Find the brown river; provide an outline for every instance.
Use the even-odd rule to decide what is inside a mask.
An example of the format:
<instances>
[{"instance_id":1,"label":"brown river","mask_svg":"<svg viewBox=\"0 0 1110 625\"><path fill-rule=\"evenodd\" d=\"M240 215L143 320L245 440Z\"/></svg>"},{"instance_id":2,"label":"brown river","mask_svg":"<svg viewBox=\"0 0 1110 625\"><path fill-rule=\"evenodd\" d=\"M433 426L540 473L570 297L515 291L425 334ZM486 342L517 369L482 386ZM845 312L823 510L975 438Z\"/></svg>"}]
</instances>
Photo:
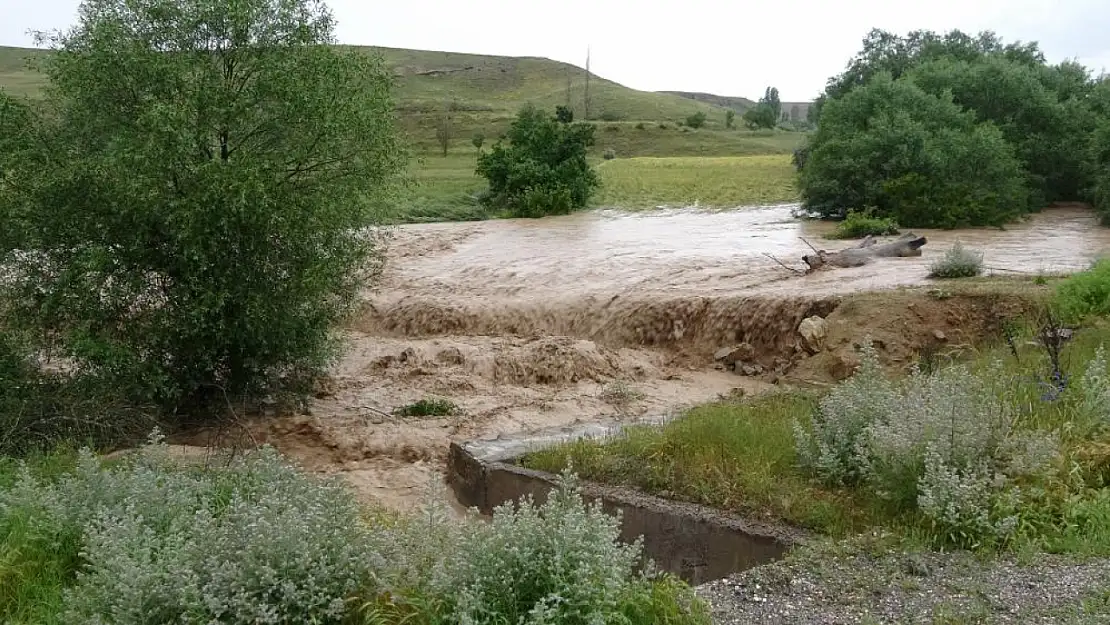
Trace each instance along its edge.
<instances>
[{"instance_id":1,"label":"brown river","mask_svg":"<svg viewBox=\"0 0 1110 625\"><path fill-rule=\"evenodd\" d=\"M598 211L553 218L407 226L400 229L394 247L401 256L392 268L387 290L398 296L420 293L444 297L564 300L591 295L662 292L669 294L804 293L856 291L917 283L924 279L929 264L957 240L984 253L984 263L998 273L1016 272L1030 274L1074 271L1088 266L1093 259L1110 250L1110 229L1099 228L1091 210L1074 207L1049 209L1005 230L991 228L950 231L919 229L912 231L929 239L921 257L874 263L859 268L817 273L799 280L765 255L769 254L791 267L805 268L800 256L811 252L805 241L818 248L834 250L854 243L822 239L833 227L827 222L794 220L791 205L729 211L676 211L641 213Z\"/></svg>"},{"instance_id":2,"label":"brown river","mask_svg":"<svg viewBox=\"0 0 1110 625\"><path fill-rule=\"evenodd\" d=\"M736 391L753 392L771 386L767 380L713 368L712 352L742 339L763 355L793 353L801 319L827 311L814 301L830 295L925 283L929 264L957 240L984 253L985 264L999 275L1080 271L1110 248L1110 229L1099 228L1091 211L1077 207L1053 208L1005 230L914 231L929 238L920 258L877 259L862 267L796 275L767 256L799 269L809 244L832 251L854 243L823 240L831 224L793 219L790 205L717 212L682 210L631 214L601 210L554 218L404 226L393 229L387 263L379 288L367 295L363 311L350 325L348 351L307 415L261 421L252 427L256 439L269 441L310 469L344 474L366 499L402 510L417 504L430 481L439 478L449 441L488 439L592 421L614 422L673 411ZM392 409L426 397L447 398L459 406L461 413L452 417L411 419L391 416Z\"/></svg>"}]
</instances>

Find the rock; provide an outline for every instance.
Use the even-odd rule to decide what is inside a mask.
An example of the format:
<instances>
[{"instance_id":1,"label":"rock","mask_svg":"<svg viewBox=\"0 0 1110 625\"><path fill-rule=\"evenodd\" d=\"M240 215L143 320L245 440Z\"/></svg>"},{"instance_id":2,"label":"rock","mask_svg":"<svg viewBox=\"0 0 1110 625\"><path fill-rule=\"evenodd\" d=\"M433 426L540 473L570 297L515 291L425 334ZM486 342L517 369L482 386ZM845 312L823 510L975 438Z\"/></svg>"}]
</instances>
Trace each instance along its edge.
<instances>
[{"instance_id":1,"label":"rock","mask_svg":"<svg viewBox=\"0 0 1110 625\"><path fill-rule=\"evenodd\" d=\"M764 370L762 366L757 363L749 364L745 364L737 363L737 372L747 376L753 376L762 374Z\"/></svg>"},{"instance_id":2,"label":"rock","mask_svg":"<svg viewBox=\"0 0 1110 625\"><path fill-rule=\"evenodd\" d=\"M946 341L947 338L944 332L939 329L933 331L934 337L939 341Z\"/></svg>"},{"instance_id":3,"label":"rock","mask_svg":"<svg viewBox=\"0 0 1110 625\"><path fill-rule=\"evenodd\" d=\"M813 316L805 319L799 325L798 331L802 338L807 349L812 353L816 354L822 350L828 331L828 325L824 318L817 316Z\"/></svg>"},{"instance_id":4,"label":"rock","mask_svg":"<svg viewBox=\"0 0 1110 625\"><path fill-rule=\"evenodd\" d=\"M850 350L841 350L828 364L827 369L830 376L837 381L848 379L860 364L858 357Z\"/></svg>"},{"instance_id":5,"label":"rock","mask_svg":"<svg viewBox=\"0 0 1110 625\"><path fill-rule=\"evenodd\" d=\"M740 343L739 345L720 349L714 354L714 359L721 362L726 365L732 365L740 361L751 360L754 356L754 349L749 343Z\"/></svg>"}]
</instances>

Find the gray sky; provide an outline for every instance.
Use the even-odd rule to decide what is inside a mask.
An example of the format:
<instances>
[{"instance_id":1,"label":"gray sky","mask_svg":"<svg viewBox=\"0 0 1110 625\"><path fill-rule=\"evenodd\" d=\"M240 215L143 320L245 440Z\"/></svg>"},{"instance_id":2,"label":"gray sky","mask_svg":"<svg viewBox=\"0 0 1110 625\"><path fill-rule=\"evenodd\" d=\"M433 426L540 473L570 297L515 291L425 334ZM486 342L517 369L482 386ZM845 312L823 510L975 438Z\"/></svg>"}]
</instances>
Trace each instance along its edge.
<instances>
[{"instance_id":1,"label":"gray sky","mask_svg":"<svg viewBox=\"0 0 1110 625\"><path fill-rule=\"evenodd\" d=\"M1076 57L1096 73L1110 66L1110 0L795 0L788 2L739 2L735 0L564 0L549 3L536 0L411 0L384 2L365 0L329 0L338 22L338 37L342 43L522 56L541 56L583 65L587 44L592 48L591 69L601 76L638 89L702 91L756 99L768 84L777 86L784 101L813 99L830 76L840 72L872 26L903 33L918 28L944 31L956 28L971 32L993 29L1008 42L1036 40L1052 62ZM64 28L73 22L79 0L0 0L0 45L32 45L26 30Z\"/></svg>"}]
</instances>

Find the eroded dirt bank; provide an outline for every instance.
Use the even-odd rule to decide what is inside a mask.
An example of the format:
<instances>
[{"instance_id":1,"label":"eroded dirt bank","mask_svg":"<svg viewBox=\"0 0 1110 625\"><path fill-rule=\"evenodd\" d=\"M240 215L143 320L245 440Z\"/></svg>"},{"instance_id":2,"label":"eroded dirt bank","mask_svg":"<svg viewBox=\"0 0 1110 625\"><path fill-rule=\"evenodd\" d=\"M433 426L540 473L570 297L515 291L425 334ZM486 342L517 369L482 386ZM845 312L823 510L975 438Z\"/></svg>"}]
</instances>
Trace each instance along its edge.
<instances>
[{"instance_id":1,"label":"eroded dirt bank","mask_svg":"<svg viewBox=\"0 0 1110 625\"><path fill-rule=\"evenodd\" d=\"M984 251L987 265L1030 274L1080 270L1110 245L1110 230L1097 229L1091 212L1072 208L1048 211L1008 231L917 232L930 238L921 258L880 260L864 267L796 276L763 254L797 266L811 244L832 249L848 245L821 240L825 224L792 220L789 206L718 213L670 212L636 216L594 212L562 218L403 227L394 231L383 281L349 325L350 349L306 414L250 422L251 433L258 442L270 442L312 470L343 473L368 498L402 510L418 504L426 485L440 473L449 441L487 438L600 419L618 420L672 411L736 391L756 392L775 383L826 383L847 375L853 365L852 345L869 335L878 341L889 364L908 365L924 351L958 349L996 331L1002 320L1023 310L1040 289L1031 281L969 286L932 293L926 282L927 266L957 238ZM462 409L459 415L437 418L394 417L393 408L430 396L450 399ZM719 368L713 357L721 348L745 344L750 377ZM821 316L824 334L815 345L797 332L802 320ZM909 285L917 288L874 293L865 291Z\"/></svg>"}]
</instances>

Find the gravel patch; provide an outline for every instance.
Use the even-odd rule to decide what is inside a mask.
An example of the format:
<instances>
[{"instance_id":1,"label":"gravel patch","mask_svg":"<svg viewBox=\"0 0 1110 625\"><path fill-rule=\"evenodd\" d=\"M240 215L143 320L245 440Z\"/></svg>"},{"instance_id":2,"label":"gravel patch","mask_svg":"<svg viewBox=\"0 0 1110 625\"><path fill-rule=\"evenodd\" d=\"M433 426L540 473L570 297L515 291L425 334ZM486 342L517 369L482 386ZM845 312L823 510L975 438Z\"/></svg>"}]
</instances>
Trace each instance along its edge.
<instances>
[{"instance_id":1,"label":"gravel patch","mask_svg":"<svg viewBox=\"0 0 1110 625\"><path fill-rule=\"evenodd\" d=\"M711 605L714 623L722 625L775 624L783 625L916 624L1048 624L1089 625L1110 623L1110 558L1080 559L1042 554L1021 558L1011 555L987 558L968 553L910 553L846 544L824 544L800 548L784 560L752 569L697 587L697 593Z\"/></svg>"}]
</instances>

